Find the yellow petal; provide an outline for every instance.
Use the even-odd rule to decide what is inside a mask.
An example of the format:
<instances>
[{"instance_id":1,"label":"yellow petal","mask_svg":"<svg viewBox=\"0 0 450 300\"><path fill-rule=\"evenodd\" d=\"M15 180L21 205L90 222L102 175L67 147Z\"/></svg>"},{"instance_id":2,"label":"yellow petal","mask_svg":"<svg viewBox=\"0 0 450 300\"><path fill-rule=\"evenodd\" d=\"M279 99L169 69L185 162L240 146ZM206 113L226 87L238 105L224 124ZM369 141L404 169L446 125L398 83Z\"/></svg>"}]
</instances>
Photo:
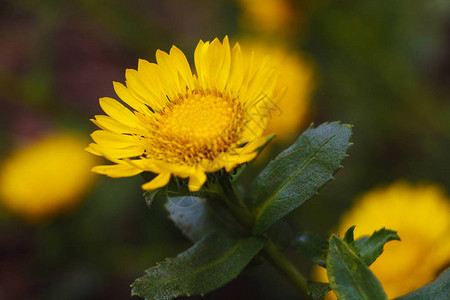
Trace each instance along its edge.
<instances>
[{"instance_id":1,"label":"yellow petal","mask_svg":"<svg viewBox=\"0 0 450 300\"><path fill-rule=\"evenodd\" d=\"M200 41L196 48L194 55L195 64L198 77L200 83L202 87L206 89L210 88L208 78L207 66L207 62L205 58L207 52L210 44L209 42L204 43L203 41Z\"/></svg>"},{"instance_id":2,"label":"yellow petal","mask_svg":"<svg viewBox=\"0 0 450 300\"><path fill-rule=\"evenodd\" d=\"M244 67L241 49L238 43L236 43L231 53L231 62L229 79L227 89L231 91L232 93L236 93L240 90L244 76Z\"/></svg>"},{"instance_id":3,"label":"yellow petal","mask_svg":"<svg viewBox=\"0 0 450 300\"><path fill-rule=\"evenodd\" d=\"M134 176L141 173L143 170L138 169L130 165L122 163L123 164L107 165L102 165L94 167L91 171L95 173L100 174L106 175L113 178L128 177Z\"/></svg>"},{"instance_id":4,"label":"yellow petal","mask_svg":"<svg viewBox=\"0 0 450 300\"><path fill-rule=\"evenodd\" d=\"M168 184L171 174L169 173L161 173L152 180L151 181L146 183L141 186L143 190L154 190L162 187Z\"/></svg>"},{"instance_id":5,"label":"yellow petal","mask_svg":"<svg viewBox=\"0 0 450 300\"><path fill-rule=\"evenodd\" d=\"M126 80L126 84L129 90L133 91L142 102L148 104L150 107L158 109L160 108L159 100L159 96L152 87L151 83L150 85L151 80L145 80L145 78L138 73L138 71L131 69L127 69L125 74ZM153 73L153 77L156 77ZM158 92L158 89L155 90Z\"/></svg>"},{"instance_id":6,"label":"yellow petal","mask_svg":"<svg viewBox=\"0 0 450 300\"><path fill-rule=\"evenodd\" d=\"M95 119L91 119L92 122L100 128L102 129L111 131L119 133L129 133L136 130L135 128L131 128L128 126L111 118L111 117L103 115L97 115L96 114Z\"/></svg>"},{"instance_id":7,"label":"yellow petal","mask_svg":"<svg viewBox=\"0 0 450 300\"><path fill-rule=\"evenodd\" d=\"M198 171L190 176L189 180L188 185L189 190L194 192L195 191L199 191L203 185L206 181L207 177L204 171L198 170L200 171Z\"/></svg>"},{"instance_id":8,"label":"yellow petal","mask_svg":"<svg viewBox=\"0 0 450 300\"><path fill-rule=\"evenodd\" d=\"M101 130L97 130L92 133L91 136L96 143L102 146L114 148L118 149L119 148L123 148L133 146L140 143L139 139L137 137L130 135L125 135L109 131Z\"/></svg>"},{"instance_id":9,"label":"yellow petal","mask_svg":"<svg viewBox=\"0 0 450 300\"><path fill-rule=\"evenodd\" d=\"M229 78L231 65L231 56L230 47L229 43L228 36L225 36L222 47L221 46L223 54L223 60L222 65L217 76L218 76L218 80L217 85L218 90L224 90L227 84Z\"/></svg>"},{"instance_id":10,"label":"yellow petal","mask_svg":"<svg viewBox=\"0 0 450 300\"><path fill-rule=\"evenodd\" d=\"M110 147L102 147L97 144L91 144L90 147L99 153L102 153L102 155L105 155L119 159L125 158L136 157L142 156L145 150L144 144L138 144L118 149Z\"/></svg>"},{"instance_id":11,"label":"yellow petal","mask_svg":"<svg viewBox=\"0 0 450 300\"><path fill-rule=\"evenodd\" d=\"M142 170L154 173L164 173L169 172L170 174L170 169L164 167L166 163L153 159L146 158L143 158L139 159L132 159L134 160L128 159L124 159L126 162Z\"/></svg>"},{"instance_id":12,"label":"yellow petal","mask_svg":"<svg viewBox=\"0 0 450 300\"><path fill-rule=\"evenodd\" d=\"M205 68L206 73L205 75L210 88L218 87L218 76L223 65L223 46L217 38L212 41L204 55L204 59L206 67Z\"/></svg>"},{"instance_id":13,"label":"yellow petal","mask_svg":"<svg viewBox=\"0 0 450 300\"><path fill-rule=\"evenodd\" d=\"M133 127L140 128L141 126L140 122L132 112L117 101L111 98L106 97L99 99L100 105L105 113L115 120L128 126Z\"/></svg>"},{"instance_id":14,"label":"yellow petal","mask_svg":"<svg viewBox=\"0 0 450 300\"><path fill-rule=\"evenodd\" d=\"M272 111L277 109L276 105L278 100L276 97L272 98L273 92L276 86L278 81L276 76L274 72L265 72L267 73L261 74L261 78L258 78L257 84L253 84L249 89L247 95L248 102L244 105L247 107L261 107L266 109L266 113L270 113Z\"/></svg>"},{"instance_id":15,"label":"yellow petal","mask_svg":"<svg viewBox=\"0 0 450 300\"><path fill-rule=\"evenodd\" d=\"M143 60L139 60L138 67L138 71L141 76L142 82L144 82L152 96L153 100L151 106L153 109L160 110L164 107L167 102L167 95L171 100L178 96L178 92L173 80L164 73L159 65Z\"/></svg>"},{"instance_id":16,"label":"yellow petal","mask_svg":"<svg viewBox=\"0 0 450 300\"><path fill-rule=\"evenodd\" d=\"M170 56L177 69L179 73L190 90L194 90L195 88L192 72L188 62L184 54L181 50L174 46L173 46L170 51Z\"/></svg>"},{"instance_id":17,"label":"yellow petal","mask_svg":"<svg viewBox=\"0 0 450 300\"><path fill-rule=\"evenodd\" d=\"M241 164L252 161L258 154L258 152L254 152L252 153L244 153L234 156L230 157L227 162L227 164L225 167L226 171L228 172L232 171L235 167Z\"/></svg>"},{"instance_id":18,"label":"yellow petal","mask_svg":"<svg viewBox=\"0 0 450 300\"><path fill-rule=\"evenodd\" d=\"M245 145L242 149L242 153L246 153L246 154L250 153L263 146L267 141L268 137L266 136L267 137L262 137L254 140Z\"/></svg>"},{"instance_id":19,"label":"yellow petal","mask_svg":"<svg viewBox=\"0 0 450 300\"><path fill-rule=\"evenodd\" d=\"M147 106L132 95L124 85L118 82L113 82L113 86L116 93L119 97L122 100L131 107L137 111L139 111L143 113L150 113L150 111Z\"/></svg>"},{"instance_id":20,"label":"yellow petal","mask_svg":"<svg viewBox=\"0 0 450 300\"><path fill-rule=\"evenodd\" d=\"M84 149L86 151L92 154L99 156L103 156L103 154L97 150L92 147L92 145L96 145L93 143L92 142L89 146Z\"/></svg>"},{"instance_id":21,"label":"yellow petal","mask_svg":"<svg viewBox=\"0 0 450 300\"><path fill-rule=\"evenodd\" d=\"M182 87L179 81L178 73L177 70L173 64L171 59L169 55L166 52L159 50L156 53L156 59L159 66L161 70L165 74L167 78L174 82L174 86L175 88L176 94L183 93L185 92L185 87Z\"/></svg>"}]
</instances>

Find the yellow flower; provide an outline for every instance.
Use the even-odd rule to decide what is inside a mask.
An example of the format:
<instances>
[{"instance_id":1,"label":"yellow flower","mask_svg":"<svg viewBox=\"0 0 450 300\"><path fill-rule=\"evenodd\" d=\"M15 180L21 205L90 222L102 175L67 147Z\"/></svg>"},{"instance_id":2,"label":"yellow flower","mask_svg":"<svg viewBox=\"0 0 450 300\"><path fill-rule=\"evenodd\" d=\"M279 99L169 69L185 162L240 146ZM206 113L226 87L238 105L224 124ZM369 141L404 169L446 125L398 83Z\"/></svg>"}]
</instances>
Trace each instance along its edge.
<instances>
[{"instance_id":1,"label":"yellow flower","mask_svg":"<svg viewBox=\"0 0 450 300\"><path fill-rule=\"evenodd\" d=\"M449 200L442 189L435 185L421 185L413 186L402 180L387 187L374 189L361 197L350 211L343 215L337 231L342 236L350 226L355 225L355 238L370 234L374 231L384 227L398 231L401 241L388 242L382 255L369 267L379 280L389 297L394 298L417 289L434 279L440 270L450 262L450 207ZM318 280L327 281L325 269L317 267L314 272Z\"/></svg>"},{"instance_id":2,"label":"yellow flower","mask_svg":"<svg viewBox=\"0 0 450 300\"><path fill-rule=\"evenodd\" d=\"M80 202L81 198L93 182L95 176L88 171L96 164L96 159L83 151L86 140L75 133L60 132L46 135L27 146L11 154L0 167L0 196L2 204L10 211L27 219L34 222L45 221L58 214L74 207Z\"/></svg>"},{"instance_id":3,"label":"yellow flower","mask_svg":"<svg viewBox=\"0 0 450 300\"><path fill-rule=\"evenodd\" d=\"M275 141L283 143L291 142L293 138L297 138L300 131L308 119L307 115L309 107L311 95L314 88L314 72L312 63L303 57L300 53L289 50L282 46L276 45L271 45L267 42L243 39L241 42L243 49L255 49L255 62L262 62L264 55L270 55L272 63L276 65L280 75L280 85L287 87L286 91L282 98L277 102L272 104L271 110L269 112L269 119L266 130L266 134L276 134Z\"/></svg>"},{"instance_id":4,"label":"yellow flower","mask_svg":"<svg viewBox=\"0 0 450 300\"><path fill-rule=\"evenodd\" d=\"M294 22L296 17L294 4L289 0L267 0L263 1L253 0L239 0L238 2L243 9L242 22L244 26L259 31L273 33L284 33L292 28Z\"/></svg>"},{"instance_id":5,"label":"yellow flower","mask_svg":"<svg viewBox=\"0 0 450 300\"><path fill-rule=\"evenodd\" d=\"M258 64L253 59L244 60L238 43L231 51L227 36L222 43L217 39L211 42L199 41L194 54L196 75L192 74L191 69L184 54L173 45L169 54L159 50L156 53L157 65L140 59L137 70L126 70L126 87L119 83L114 83L115 90L120 99L133 109L130 110L112 98L100 98L100 105L108 116L98 115L93 122L102 129L92 133L93 143L86 149L92 153L105 157L116 164L92 168L94 172L114 177L132 176L147 171L158 174L154 179L141 187L145 190L152 190L165 186L172 175L182 178L189 178L188 186L191 191L198 191L207 179L206 174L224 169L229 172L240 164L253 160L267 139L264 135L267 119L265 108L268 102L273 102L280 93L278 86L278 74L272 66L268 57Z\"/></svg>"}]
</instances>

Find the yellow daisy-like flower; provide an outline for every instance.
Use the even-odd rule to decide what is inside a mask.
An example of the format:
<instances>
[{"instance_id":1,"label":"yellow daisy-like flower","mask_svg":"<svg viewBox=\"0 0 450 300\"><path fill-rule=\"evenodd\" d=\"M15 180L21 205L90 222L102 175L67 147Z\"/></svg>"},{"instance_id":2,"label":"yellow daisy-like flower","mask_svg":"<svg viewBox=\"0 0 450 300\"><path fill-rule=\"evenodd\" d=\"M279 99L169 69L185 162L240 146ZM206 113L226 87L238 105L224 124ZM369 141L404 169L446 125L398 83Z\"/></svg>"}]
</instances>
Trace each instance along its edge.
<instances>
[{"instance_id":1,"label":"yellow daisy-like flower","mask_svg":"<svg viewBox=\"0 0 450 300\"><path fill-rule=\"evenodd\" d=\"M267 120L266 103L275 101L280 92L278 85L278 75L267 56L261 63L255 63L253 59L244 60L238 43L231 50L227 36L222 43L217 39L211 42L199 41L194 54L196 72L194 76L184 54L174 45L168 53L158 50L156 54L156 64L139 59L138 70L126 70L126 86L115 82L114 87L118 96L131 110L112 98L100 98L100 105L108 116L96 116L93 122L102 129L92 133L93 143L86 149L92 153L105 157L116 164L94 167L94 172L114 177L132 176L146 171L158 174L154 179L142 186L143 190L153 190L165 186L173 175L182 178L189 178L188 186L191 191L198 191L207 179L206 174L224 169L229 172L239 165L252 160L256 157L258 150L268 139L263 135Z\"/></svg>"},{"instance_id":2,"label":"yellow daisy-like flower","mask_svg":"<svg viewBox=\"0 0 450 300\"><path fill-rule=\"evenodd\" d=\"M435 278L438 274L450 261L450 203L443 190L435 185L421 185L413 186L402 180L387 187L374 189L361 197L350 211L343 215L337 231L342 236L349 227L356 224L355 233L355 238L370 234L374 231L384 227L398 231L402 242L390 242L385 245L383 253L370 267L390 298L398 297L419 288ZM317 279L321 281L327 281L325 269L318 267L313 272ZM336 298L330 292L328 299Z\"/></svg>"},{"instance_id":3,"label":"yellow daisy-like flower","mask_svg":"<svg viewBox=\"0 0 450 300\"><path fill-rule=\"evenodd\" d=\"M78 205L86 191L91 187L95 177L89 170L97 163L97 159L82 150L87 141L78 134L70 132L56 132L46 135L23 148L19 149L6 158L0 167L0 196L1 202L6 209L33 222L47 221L51 218Z\"/></svg>"}]
</instances>

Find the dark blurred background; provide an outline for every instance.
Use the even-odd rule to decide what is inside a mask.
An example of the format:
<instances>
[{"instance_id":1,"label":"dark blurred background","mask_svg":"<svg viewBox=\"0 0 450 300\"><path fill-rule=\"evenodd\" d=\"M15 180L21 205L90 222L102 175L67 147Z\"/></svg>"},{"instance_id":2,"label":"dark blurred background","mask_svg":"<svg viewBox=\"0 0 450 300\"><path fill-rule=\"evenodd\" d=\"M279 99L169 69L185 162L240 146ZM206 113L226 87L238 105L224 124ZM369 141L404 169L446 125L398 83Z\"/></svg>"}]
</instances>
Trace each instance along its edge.
<instances>
[{"instance_id":1,"label":"dark blurred background","mask_svg":"<svg viewBox=\"0 0 450 300\"><path fill-rule=\"evenodd\" d=\"M272 1L259 5L257 1L200 1L86 0L60 1L2 0L0 6L0 162L7 163L16 152L51 132L74 131L87 138L96 127L88 120L100 112L98 97L115 97L111 81L124 82L125 68L137 68L138 57L153 61L156 49L168 51L173 44L183 50L190 62L199 39L210 40L228 35L233 41L256 39L272 45L281 44L310 61L314 68L314 88L309 87L308 113L300 127L291 130L294 138L312 122L316 124L337 120L354 125L353 146L344 167L322 193L290 216L289 224L296 233L305 229L326 236L355 197L374 186L404 178L413 182L432 181L450 189L450 4L447 0L387 1L354 0ZM95 176L92 185L76 197L76 209L37 221L5 207L0 212L0 299L130 299L130 283L147 268L168 256L174 256L190 246L190 242L179 233L167 217L162 203L155 203L151 210L147 208L140 188L142 177L117 179ZM295 292L270 266L260 265L246 271L230 284L204 297L208 299L295 299ZM267 160L289 144L275 141L271 153L266 155ZM292 259L308 272L310 264L294 255ZM247 171L241 185L251 180L256 171ZM72 171L62 168L61 177ZM254 170L262 167L265 163L259 162Z\"/></svg>"}]
</instances>

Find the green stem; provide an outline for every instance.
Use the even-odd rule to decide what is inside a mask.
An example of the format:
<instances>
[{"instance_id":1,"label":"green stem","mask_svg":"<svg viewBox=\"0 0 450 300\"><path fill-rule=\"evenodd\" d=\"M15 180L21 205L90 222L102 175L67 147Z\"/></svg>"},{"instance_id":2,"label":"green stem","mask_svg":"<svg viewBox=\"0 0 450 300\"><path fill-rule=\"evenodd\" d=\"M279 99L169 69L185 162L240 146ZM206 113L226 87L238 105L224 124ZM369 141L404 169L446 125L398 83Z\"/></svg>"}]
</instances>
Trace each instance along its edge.
<instances>
[{"instance_id":1,"label":"green stem","mask_svg":"<svg viewBox=\"0 0 450 300\"><path fill-rule=\"evenodd\" d=\"M302 295L307 294L306 279L300 272L286 257L275 245L270 239L269 239L262 251L266 259L281 273L293 284Z\"/></svg>"},{"instance_id":2,"label":"green stem","mask_svg":"<svg viewBox=\"0 0 450 300\"><path fill-rule=\"evenodd\" d=\"M254 217L242 199L238 194L231 183L226 173L220 177L219 181L222 192L223 198L235 218L237 219L247 232L249 234L251 234L254 222Z\"/></svg>"},{"instance_id":3,"label":"green stem","mask_svg":"<svg viewBox=\"0 0 450 300\"><path fill-rule=\"evenodd\" d=\"M292 283L303 296L307 295L306 283L306 279L300 272L285 256L276 246L266 233L263 237L267 239L267 243L262 250L262 253L267 260L282 274ZM227 175L220 176L219 182L221 187L221 193L228 207L234 216L246 230L248 234L252 234L252 230L255 218L242 199L236 192Z\"/></svg>"}]
</instances>

